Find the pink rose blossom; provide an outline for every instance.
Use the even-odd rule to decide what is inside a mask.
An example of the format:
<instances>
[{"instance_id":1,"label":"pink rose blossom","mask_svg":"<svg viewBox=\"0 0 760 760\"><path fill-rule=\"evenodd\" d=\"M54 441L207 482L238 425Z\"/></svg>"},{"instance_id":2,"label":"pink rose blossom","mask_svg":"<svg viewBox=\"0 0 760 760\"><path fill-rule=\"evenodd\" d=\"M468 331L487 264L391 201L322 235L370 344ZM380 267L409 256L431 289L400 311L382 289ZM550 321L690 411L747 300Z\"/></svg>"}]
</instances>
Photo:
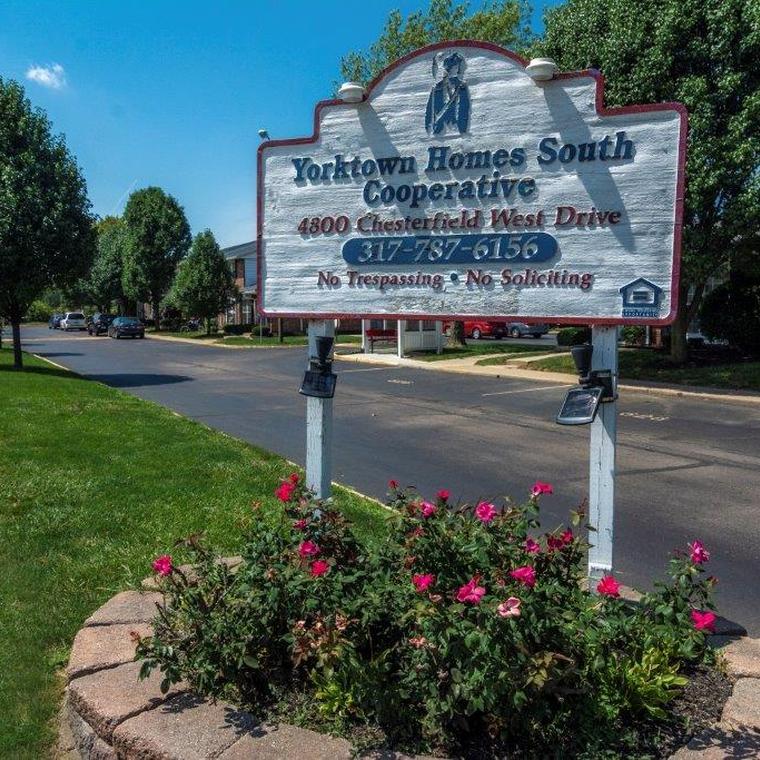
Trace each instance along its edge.
<instances>
[{"instance_id":1,"label":"pink rose blossom","mask_svg":"<svg viewBox=\"0 0 760 760\"><path fill-rule=\"evenodd\" d=\"M427 644L427 639L421 635L417 637L412 637L408 639L409 644L417 648L421 648Z\"/></svg>"},{"instance_id":2,"label":"pink rose blossom","mask_svg":"<svg viewBox=\"0 0 760 760\"><path fill-rule=\"evenodd\" d=\"M715 629L716 615L710 611L703 611L692 609L690 614L693 622L694 628L697 630L706 630L712 633Z\"/></svg>"},{"instance_id":3,"label":"pink rose blossom","mask_svg":"<svg viewBox=\"0 0 760 760\"><path fill-rule=\"evenodd\" d=\"M299 546L298 552L301 557L310 557L318 555L320 552L320 547L313 542L309 540L304 540Z\"/></svg>"},{"instance_id":4,"label":"pink rose blossom","mask_svg":"<svg viewBox=\"0 0 760 760\"><path fill-rule=\"evenodd\" d=\"M479 581L479 576L475 576L467 583L459 588L456 597L457 601L464 603L479 604L486 592L485 588L477 585Z\"/></svg>"},{"instance_id":5,"label":"pink rose blossom","mask_svg":"<svg viewBox=\"0 0 760 760\"><path fill-rule=\"evenodd\" d=\"M289 481L283 481L275 492L276 497L283 503L290 501L295 491L295 484Z\"/></svg>"},{"instance_id":6,"label":"pink rose blossom","mask_svg":"<svg viewBox=\"0 0 760 760\"><path fill-rule=\"evenodd\" d=\"M695 564L702 564L710 560L710 554L702 542L698 540L694 540L693 543L689 544L691 562Z\"/></svg>"},{"instance_id":7,"label":"pink rose blossom","mask_svg":"<svg viewBox=\"0 0 760 760\"><path fill-rule=\"evenodd\" d=\"M397 490L399 487L399 483L395 480L391 479L390 481L389 479L388 485L389 489L393 490Z\"/></svg>"},{"instance_id":8,"label":"pink rose blossom","mask_svg":"<svg viewBox=\"0 0 760 760\"><path fill-rule=\"evenodd\" d=\"M431 574L416 574L412 576L413 585L418 592L425 592L429 587L435 583L435 575Z\"/></svg>"},{"instance_id":9,"label":"pink rose blossom","mask_svg":"<svg viewBox=\"0 0 760 760\"><path fill-rule=\"evenodd\" d=\"M316 560L311 563L310 572L313 577L318 577L323 575L328 572L329 568L329 564L323 560Z\"/></svg>"},{"instance_id":10,"label":"pink rose blossom","mask_svg":"<svg viewBox=\"0 0 760 760\"><path fill-rule=\"evenodd\" d=\"M294 485L298 484L300 478L299 477L298 473L292 473L289 477L288 479L290 483Z\"/></svg>"},{"instance_id":11,"label":"pink rose blossom","mask_svg":"<svg viewBox=\"0 0 760 760\"><path fill-rule=\"evenodd\" d=\"M440 489L437 493L437 498L441 500L442 501L447 501L450 497L450 491L446 489Z\"/></svg>"},{"instance_id":12,"label":"pink rose blossom","mask_svg":"<svg viewBox=\"0 0 760 760\"><path fill-rule=\"evenodd\" d=\"M560 538L556 536L552 535L547 535L547 547L549 551L555 551L562 548L564 544Z\"/></svg>"},{"instance_id":13,"label":"pink rose blossom","mask_svg":"<svg viewBox=\"0 0 760 760\"><path fill-rule=\"evenodd\" d=\"M294 521L293 525L294 529L299 530L305 530L308 525L308 519L304 518Z\"/></svg>"},{"instance_id":14,"label":"pink rose blossom","mask_svg":"<svg viewBox=\"0 0 760 760\"><path fill-rule=\"evenodd\" d=\"M172 559L170 555L161 555L152 562L152 567L155 572L164 577L170 575L174 570Z\"/></svg>"},{"instance_id":15,"label":"pink rose blossom","mask_svg":"<svg viewBox=\"0 0 760 760\"><path fill-rule=\"evenodd\" d=\"M510 576L527 587L532 588L536 582L536 576L535 569L531 566L523 566L510 571Z\"/></svg>"},{"instance_id":16,"label":"pink rose blossom","mask_svg":"<svg viewBox=\"0 0 760 760\"><path fill-rule=\"evenodd\" d=\"M538 481L534 483L531 492L531 496L535 498L543 494L553 494L553 488L551 484Z\"/></svg>"},{"instance_id":17,"label":"pink rose blossom","mask_svg":"<svg viewBox=\"0 0 760 760\"><path fill-rule=\"evenodd\" d=\"M620 583L611 575L604 575L595 588L599 594L605 596L614 597L616 598L620 596Z\"/></svg>"},{"instance_id":18,"label":"pink rose blossom","mask_svg":"<svg viewBox=\"0 0 760 760\"><path fill-rule=\"evenodd\" d=\"M437 512L437 507L432 503L427 501L423 501L420 506L422 515L424 518L428 518Z\"/></svg>"},{"instance_id":19,"label":"pink rose blossom","mask_svg":"<svg viewBox=\"0 0 760 760\"><path fill-rule=\"evenodd\" d=\"M574 539L574 535L572 529L567 529L560 534L560 538L564 544L568 544L572 543Z\"/></svg>"},{"instance_id":20,"label":"pink rose blossom","mask_svg":"<svg viewBox=\"0 0 760 760\"><path fill-rule=\"evenodd\" d=\"M530 554L535 554L540 552L541 548L539 544L532 538L528 538L525 542L524 547L525 551Z\"/></svg>"},{"instance_id":21,"label":"pink rose blossom","mask_svg":"<svg viewBox=\"0 0 760 760\"><path fill-rule=\"evenodd\" d=\"M521 600L515 597L510 597L497 607L497 613L502 617L506 618L517 617L521 614L520 610Z\"/></svg>"},{"instance_id":22,"label":"pink rose blossom","mask_svg":"<svg viewBox=\"0 0 760 760\"><path fill-rule=\"evenodd\" d=\"M482 522L485 524L491 522L497 513L496 509L492 503L484 502L480 502L476 507L474 511L475 516Z\"/></svg>"}]
</instances>

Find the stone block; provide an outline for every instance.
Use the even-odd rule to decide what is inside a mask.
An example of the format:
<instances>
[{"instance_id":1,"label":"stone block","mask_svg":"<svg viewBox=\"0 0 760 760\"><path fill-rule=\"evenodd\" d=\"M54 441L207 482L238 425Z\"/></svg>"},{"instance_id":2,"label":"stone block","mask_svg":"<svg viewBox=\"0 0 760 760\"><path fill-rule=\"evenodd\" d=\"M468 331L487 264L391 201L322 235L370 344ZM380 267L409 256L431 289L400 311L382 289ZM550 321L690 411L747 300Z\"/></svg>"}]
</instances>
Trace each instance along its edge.
<instances>
[{"instance_id":1,"label":"stone block","mask_svg":"<svg viewBox=\"0 0 760 760\"><path fill-rule=\"evenodd\" d=\"M743 758L747 759L760 757L760 733L749 730L732 728L728 726L719 725L705 730L694 736L687 746L680 749L671 756L670 760L724 760L728 758Z\"/></svg>"},{"instance_id":2,"label":"stone block","mask_svg":"<svg viewBox=\"0 0 760 760\"><path fill-rule=\"evenodd\" d=\"M156 616L156 604L162 603L163 595L159 593L143 593L136 591L124 591L111 598L85 621L85 626L105 625L135 623L150 623Z\"/></svg>"},{"instance_id":3,"label":"stone block","mask_svg":"<svg viewBox=\"0 0 760 760\"><path fill-rule=\"evenodd\" d=\"M88 758L97 736L94 731L84 719L69 705L67 708L67 714L68 722L75 749L79 756L83 758Z\"/></svg>"},{"instance_id":4,"label":"stone block","mask_svg":"<svg viewBox=\"0 0 760 760\"><path fill-rule=\"evenodd\" d=\"M350 760L353 756L350 743L346 740L285 724L276 727L270 726L261 726L254 729L248 734L239 739L219 756L219 760L249 760L254 757L258 760L302 760L307 757L311 760Z\"/></svg>"},{"instance_id":5,"label":"stone block","mask_svg":"<svg viewBox=\"0 0 760 760\"><path fill-rule=\"evenodd\" d=\"M731 674L738 677L760 678L760 640L742 636L738 638L726 636L715 636L710 637L709 641L710 645L718 649L725 658Z\"/></svg>"},{"instance_id":6,"label":"stone block","mask_svg":"<svg viewBox=\"0 0 760 760\"><path fill-rule=\"evenodd\" d=\"M117 760L117 755L113 747L108 744L98 737L96 737L87 760Z\"/></svg>"},{"instance_id":7,"label":"stone block","mask_svg":"<svg viewBox=\"0 0 760 760\"><path fill-rule=\"evenodd\" d=\"M732 694L724 706L721 722L726 726L732 728L750 729L756 731L760 731L760 679L750 678L740 678L736 683Z\"/></svg>"},{"instance_id":8,"label":"stone block","mask_svg":"<svg viewBox=\"0 0 760 760\"><path fill-rule=\"evenodd\" d=\"M82 628L75 637L67 670L69 679L134 660L136 644L136 636L148 636L152 634L152 629L148 624L119 624L107 626L93 626Z\"/></svg>"},{"instance_id":9,"label":"stone block","mask_svg":"<svg viewBox=\"0 0 760 760\"><path fill-rule=\"evenodd\" d=\"M145 710L153 709L171 697L185 690L185 685L176 685L165 695L161 693L160 686L162 678L161 673L155 669L146 680L138 680L142 662L131 662L73 679L69 686L69 702L84 720L94 729L98 736L110 743L115 726Z\"/></svg>"},{"instance_id":10,"label":"stone block","mask_svg":"<svg viewBox=\"0 0 760 760\"><path fill-rule=\"evenodd\" d=\"M220 755L240 738L256 731L256 723L250 715L224 702L210 703L186 692L174 697L155 709L143 712L119 725L113 732L113 744L118 756L138 760L153 758L164 760L203 760Z\"/></svg>"}]
</instances>

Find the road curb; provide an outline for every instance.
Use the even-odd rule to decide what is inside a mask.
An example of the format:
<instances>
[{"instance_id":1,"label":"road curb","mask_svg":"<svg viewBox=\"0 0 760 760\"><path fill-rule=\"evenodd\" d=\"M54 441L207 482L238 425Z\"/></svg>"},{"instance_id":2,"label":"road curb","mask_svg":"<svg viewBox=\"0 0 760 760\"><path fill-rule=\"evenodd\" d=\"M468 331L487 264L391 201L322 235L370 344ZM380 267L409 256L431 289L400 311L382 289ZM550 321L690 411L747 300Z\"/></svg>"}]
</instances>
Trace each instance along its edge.
<instances>
[{"instance_id":1,"label":"road curb","mask_svg":"<svg viewBox=\"0 0 760 760\"><path fill-rule=\"evenodd\" d=\"M454 362L459 360L445 360L434 362L425 362L412 359L386 355L355 353L357 354L336 354L335 358L341 361L411 368L460 374L467 374L488 377L534 380L556 383L560 385L576 385L579 379L576 375L516 368L509 366L483 366L459 364L451 366L444 366L449 362ZM624 391L663 396L672 396L737 404L760 405L760 393L726 390L697 386L677 386L654 383L645 384L629 383L619 383L618 388Z\"/></svg>"}]
</instances>

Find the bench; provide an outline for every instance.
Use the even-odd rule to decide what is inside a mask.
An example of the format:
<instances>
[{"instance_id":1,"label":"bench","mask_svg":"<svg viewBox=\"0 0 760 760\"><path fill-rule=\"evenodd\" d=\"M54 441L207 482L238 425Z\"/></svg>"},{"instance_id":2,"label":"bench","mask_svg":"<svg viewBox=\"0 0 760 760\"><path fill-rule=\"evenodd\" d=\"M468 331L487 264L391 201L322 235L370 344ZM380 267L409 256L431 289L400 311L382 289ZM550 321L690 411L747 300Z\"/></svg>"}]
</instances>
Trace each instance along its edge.
<instances>
[{"instance_id":1,"label":"bench","mask_svg":"<svg viewBox=\"0 0 760 760\"><path fill-rule=\"evenodd\" d=\"M394 329L388 329L370 328L365 331L365 335L370 345L370 353L373 353L374 349L374 344L378 342L395 343L397 339L397 331Z\"/></svg>"}]
</instances>

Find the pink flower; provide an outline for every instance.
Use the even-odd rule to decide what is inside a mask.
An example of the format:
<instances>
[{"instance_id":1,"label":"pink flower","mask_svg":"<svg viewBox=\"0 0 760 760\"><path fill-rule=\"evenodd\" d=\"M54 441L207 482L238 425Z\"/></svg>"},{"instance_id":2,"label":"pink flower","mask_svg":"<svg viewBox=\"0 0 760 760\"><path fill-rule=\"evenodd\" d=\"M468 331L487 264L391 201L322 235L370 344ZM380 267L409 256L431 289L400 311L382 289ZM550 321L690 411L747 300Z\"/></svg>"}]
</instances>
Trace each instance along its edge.
<instances>
[{"instance_id":1,"label":"pink flower","mask_svg":"<svg viewBox=\"0 0 760 760\"><path fill-rule=\"evenodd\" d=\"M423 518L428 518L437 512L437 507L432 503L427 501L423 501L420 506Z\"/></svg>"},{"instance_id":2,"label":"pink flower","mask_svg":"<svg viewBox=\"0 0 760 760\"><path fill-rule=\"evenodd\" d=\"M399 483L395 480L391 479L390 481L389 479L388 485L389 489L393 490L397 490L399 487Z\"/></svg>"},{"instance_id":3,"label":"pink flower","mask_svg":"<svg viewBox=\"0 0 760 760\"><path fill-rule=\"evenodd\" d=\"M541 482L537 480L534 484L531 491L531 496L535 498L543 494L553 494L553 488L551 484Z\"/></svg>"},{"instance_id":4,"label":"pink flower","mask_svg":"<svg viewBox=\"0 0 760 760\"><path fill-rule=\"evenodd\" d=\"M164 577L170 575L174 569L171 556L169 555L161 555L152 562L152 567L155 572Z\"/></svg>"},{"instance_id":5,"label":"pink flower","mask_svg":"<svg viewBox=\"0 0 760 760\"><path fill-rule=\"evenodd\" d=\"M497 607L497 612L501 617L508 618L520 616L520 611L521 599L514 597L510 597Z\"/></svg>"},{"instance_id":6,"label":"pink flower","mask_svg":"<svg viewBox=\"0 0 760 760\"><path fill-rule=\"evenodd\" d=\"M562 548L564 544L560 538L552 535L547 535L547 547L549 551L555 551Z\"/></svg>"},{"instance_id":7,"label":"pink flower","mask_svg":"<svg viewBox=\"0 0 760 760\"><path fill-rule=\"evenodd\" d=\"M525 542L524 547L525 551L530 554L535 554L540 552L541 548L539 544L532 538L528 538Z\"/></svg>"},{"instance_id":8,"label":"pink flower","mask_svg":"<svg viewBox=\"0 0 760 760\"><path fill-rule=\"evenodd\" d=\"M283 503L290 501L296 488L294 483L287 481L283 481L275 492L276 497Z\"/></svg>"},{"instance_id":9,"label":"pink flower","mask_svg":"<svg viewBox=\"0 0 760 760\"><path fill-rule=\"evenodd\" d=\"M480 502L476 507L474 511L475 516L482 522L486 524L493 520L497 513L496 509L492 503L484 502Z\"/></svg>"},{"instance_id":10,"label":"pink flower","mask_svg":"<svg viewBox=\"0 0 760 760\"><path fill-rule=\"evenodd\" d=\"M412 576L413 585L418 592L425 592L429 587L435 583L435 575L431 574L416 574Z\"/></svg>"},{"instance_id":11,"label":"pink flower","mask_svg":"<svg viewBox=\"0 0 760 760\"><path fill-rule=\"evenodd\" d=\"M599 594L605 596L614 597L616 598L620 596L620 583L611 575L604 575L595 588Z\"/></svg>"},{"instance_id":12,"label":"pink flower","mask_svg":"<svg viewBox=\"0 0 760 760\"><path fill-rule=\"evenodd\" d=\"M299 530L304 530L308 525L308 519L304 518L294 521L293 525L294 529Z\"/></svg>"},{"instance_id":13,"label":"pink flower","mask_svg":"<svg viewBox=\"0 0 760 760\"><path fill-rule=\"evenodd\" d=\"M445 489L440 489L437 493L437 498L441 500L442 501L446 501L450 498L450 494L449 490Z\"/></svg>"},{"instance_id":14,"label":"pink flower","mask_svg":"<svg viewBox=\"0 0 760 760\"><path fill-rule=\"evenodd\" d=\"M318 555L320 552L320 547L313 542L309 540L304 540L299 546L298 552L301 557L310 557Z\"/></svg>"},{"instance_id":15,"label":"pink flower","mask_svg":"<svg viewBox=\"0 0 760 760\"><path fill-rule=\"evenodd\" d=\"M299 475L296 473L292 473L289 477L288 479L290 483L294 485L298 484L299 480Z\"/></svg>"},{"instance_id":16,"label":"pink flower","mask_svg":"<svg viewBox=\"0 0 760 760\"><path fill-rule=\"evenodd\" d=\"M322 560L316 560L311 563L310 572L313 577L318 577L323 575L327 573L329 569L329 565L326 561Z\"/></svg>"},{"instance_id":17,"label":"pink flower","mask_svg":"<svg viewBox=\"0 0 760 760\"><path fill-rule=\"evenodd\" d=\"M574 535L572 529L567 529L561 533L560 536L561 541L566 545L572 543L574 539Z\"/></svg>"},{"instance_id":18,"label":"pink flower","mask_svg":"<svg viewBox=\"0 0 760 760\"><path fill-rule=\"evenodd\" d=\"M716 615L710 611L703 611L692 609L690 614L693 622L694 628L697 630L706 630L712 633L715 629L714 627L716 619Z\"/></svg>"},{"instance_id":19,"label":"pink flower","mask_svg":"<svg viewBox=\"0 0 760 760\"><path fill-rule=\"evenodd\" d=\"M527 587L532 588L536 582L536 576L535 569L531 566L523 566L510 571L510 576Z\"/></svg>"},{"instance_id":20,"label":"pink flower","mask_svg":"<svg viewBox=\"0 0 760 760\"><path fill-rule=\"evenodd\" d=\"M412 637L408 639L409 644L417 648L421 648L427 644L427 639L421 635L417 637Z\"/></svg>"},{"instance_id":21,"label":"pink flower","mask_svg":"<svg viewBox=\"0 0 760 760\"><path fill-rule=\"evenodd\" d=\"M702 542L698 540L694 540L694 542L688 545L690 550L690 558L692 563L697 564L702 564L710 560L710 554Z\"/></svg>"},{"instance_id":22,"label":"pink flower","mask_svg":"<svg viewBox=\"0 0 760 760\"><path fill-rule=\"evenodd\" d=\"M459 588L456 597L457 601L464 603L479 604L486 592L486 588L476 585L479 581L479 576L475 576L467 583Z\"/></svg>"}]
</instances>

